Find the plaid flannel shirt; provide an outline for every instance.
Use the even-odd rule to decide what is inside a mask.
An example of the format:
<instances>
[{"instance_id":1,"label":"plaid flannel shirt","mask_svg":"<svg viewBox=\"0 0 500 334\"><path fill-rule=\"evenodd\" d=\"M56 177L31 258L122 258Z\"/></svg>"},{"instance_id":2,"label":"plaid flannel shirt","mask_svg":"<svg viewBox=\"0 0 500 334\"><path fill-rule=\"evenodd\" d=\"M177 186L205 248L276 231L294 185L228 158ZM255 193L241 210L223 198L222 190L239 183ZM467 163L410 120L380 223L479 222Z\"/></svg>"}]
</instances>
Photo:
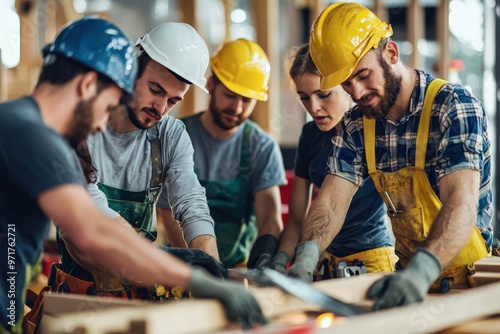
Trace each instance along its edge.
<instances>
[{"instance_id":1,"label":"plaid flannel shirt","mask_svg":"<svg viewBox=\"0 0 500 334\"><path fill-rule=\"evenodd\" d=\"M492 233L491 225L493 212L491 181L491 144L488 134L488 123L486 114L482 103L463 87L455 84L446 84L438 93L432 106L429 137L427 146L425 171L433 189L439 198L439 178L458 170L469 169L480 171L481 180L479 196L477 225L488 245L491 245ZM419 81L412 94L408 111L397 124L387 118L377 120L376 125L375 153L377 170L393 172L408 166L415 166L416 137L426 90L433 78L430 74L419 70ZM363 119L361 110L355 106L342 120L342 127L337 136L332 138L333 147L326 172L342 177L361 187L368 174L364 146Z\"/></svg>"}]
</instances>

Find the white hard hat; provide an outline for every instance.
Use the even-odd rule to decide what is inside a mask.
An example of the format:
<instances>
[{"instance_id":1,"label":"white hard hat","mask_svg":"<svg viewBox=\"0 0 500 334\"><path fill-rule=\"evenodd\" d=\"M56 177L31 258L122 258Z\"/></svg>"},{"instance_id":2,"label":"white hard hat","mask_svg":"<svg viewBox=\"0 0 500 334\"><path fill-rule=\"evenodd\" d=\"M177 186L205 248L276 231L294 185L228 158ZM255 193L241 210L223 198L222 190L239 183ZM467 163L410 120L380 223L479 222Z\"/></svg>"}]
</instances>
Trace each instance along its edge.
<instances>
[{"instance_id":1,"label":"white hard hat","mask_svg":"<svg viewBox=\"0 0 500 334\"><path fill-rule=\"evenodd\" d=\"M178 75L204 90L207 94L209 90L205 89L206 79L204 75L207 69L209 61L209 51L204 41L194 28L188 24L175 22L167 22L157 26L149 33L138 39L135 45L140 45L149 56L154 60Z\"/></svg>"}]
</instances>

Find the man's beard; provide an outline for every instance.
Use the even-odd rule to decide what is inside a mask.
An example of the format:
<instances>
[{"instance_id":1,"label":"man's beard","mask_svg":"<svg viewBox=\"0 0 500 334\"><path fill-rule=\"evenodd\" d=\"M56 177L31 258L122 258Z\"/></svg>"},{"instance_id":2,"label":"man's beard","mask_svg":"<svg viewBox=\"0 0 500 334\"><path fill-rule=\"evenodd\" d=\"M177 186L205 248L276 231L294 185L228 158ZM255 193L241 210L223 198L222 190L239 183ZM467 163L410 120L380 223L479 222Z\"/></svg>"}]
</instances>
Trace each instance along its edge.
<instances>
[{"instance_id":1,"label":"man's beard","mask_svg":"<svg viewBox=\"0 0 500 334\"><path fill-rule=\"evenodd\" d=\"M384 89L384 97L377 94L381 99L380 103L376 106L365 106L359 105L360 108L365 116L369 118L381 118L386 117L389 111L394 105L400 93L401 87L402 77L397 75L393 73L389 65L385 61L380 54L378 58L379 63L382 68L384 75L385 82Z\"/></svg>"},{"instance_id":2,"label":"man's beard","mask_svg":"<svg viewBox=\"0 0 500 334\"><path fill-rule=\"evenodd\" d=\"M146 130L152 127L156 122L151 121L148 119L145 121L141 121L138 116L139 112L137 109L138 107L137 101L134 97L134 99L129 99L126 103L126 109L130 120L135 127L142 130ZM156 117L158 122L161 120L162 116L160 112L154 108L143 108L142 111L148 112L152 114L156 115Z\"/></svg>"},{"instance_id":3,"label":"man's beard","mask_svg":"<svg viewBox=\"0 0 500 334\"><path fill-rule=\"evenodd\" d=\"M210 98L209 111L213 118L215 124L219 127L224 130L230 130L242 124L246 119L241 116L237 116L238 120L233 122L227 123L222 116L222 112L226 112L234 115L234 111L231 109L223 109L221 110L216 107L216 99L213 94L211 100Z\"/></svg>"},{"instance_id":4,"label":"man's beard","mask_svg":"<svg viewBox=\"0 0 500 334\"><path fill-rule=\"evenodd\" d=\"M98 96L96 96L91 99L87 101L80 101L75 108L74 116L70 124L67 132L65 136L73 149L77 149L80 143L86 140L90 134L91 134L96 130L92 128L94 122L93 111L93 105Z\"/></svg>"}]
</instances>

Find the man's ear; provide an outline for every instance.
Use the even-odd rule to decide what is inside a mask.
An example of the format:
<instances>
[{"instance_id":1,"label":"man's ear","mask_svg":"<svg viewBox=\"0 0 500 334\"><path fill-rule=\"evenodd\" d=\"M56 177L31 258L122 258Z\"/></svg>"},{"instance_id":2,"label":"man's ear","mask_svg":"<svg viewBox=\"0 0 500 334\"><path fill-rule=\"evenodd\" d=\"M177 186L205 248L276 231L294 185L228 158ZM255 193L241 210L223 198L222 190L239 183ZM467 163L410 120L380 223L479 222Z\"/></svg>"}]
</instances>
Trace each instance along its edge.
<instances>
[{"instance_id":1,"label":"man's ear","mask_svg":"<svg viewBox=\"0 0 500 334\"><path fill-rule=\"evenodd\" d=\"M212 91L214 87L214 80L213 75L211 76L207 79L206 86L207 91L208 89L209 94L211 94L214 92Z\"/></svg>"},{"instance_id":2,"label":"man's ear","mask_svg":"<svg viewBox=\"0 0 500 334\"><path fill-rule=\"evenodd\" d=\"M90 71L83 74L80 78L78 82L78 93L80 97L84 100L88 100L92 98L97 94L98 80L98 73L94 71Z\"/></svg>"},{"instance_id":3,"label":"man's ear","mask_svg":"<svg viewBox=\"0 0 500 334\"><path fill-rule=\"evenodd\" d=\"M399 49L397 43L391 40L389 40L385 46L385 49L387 53L390 64L396 64L399 60Z\"/></svg>"}]
</instances>

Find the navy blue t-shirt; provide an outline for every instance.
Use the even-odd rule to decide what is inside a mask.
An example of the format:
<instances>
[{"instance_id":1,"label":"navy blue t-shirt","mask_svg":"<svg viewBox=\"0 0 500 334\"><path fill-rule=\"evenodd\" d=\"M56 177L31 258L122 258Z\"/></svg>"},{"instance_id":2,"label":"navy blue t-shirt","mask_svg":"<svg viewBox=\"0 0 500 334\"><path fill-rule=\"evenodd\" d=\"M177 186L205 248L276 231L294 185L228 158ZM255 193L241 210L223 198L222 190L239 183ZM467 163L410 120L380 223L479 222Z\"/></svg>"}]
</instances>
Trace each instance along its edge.
<instances>
[{"instance_id":1,"label":"navy blue t-shirt","mask_svg":"<svg viewBox=\"0 0 500 334\"><path fill-rule=\"evenodd\" d=\"M29 279L27 275L30 269L36 262L40 254L43 242L49 232L50 220L42 211L38 204L38 197L45 191L60 185L69 183L85 185L85 180L78 159L66 140L44 124L37 104L30 96L0 103L0 303L1 315L0 324L3 328L13 332L20 332L20 324L24 310L25 290Z\"/></svg>"},{"instance_id":2,"label":"navy blue t-shirt","mask_svg":"<svg viewBox=\"0 0 500 334\"><path fill-rule=\"evenodd\" d=\"M331 253L338 257L345 256L370 249L388 246L393 246L391 235L386 222L386 207L372 181L369 177L353 197L342 228L327 249ZM327 163L332 147L331 139L335 134L335 128L328 132L322 132L313 121L303 125L296 156L295 167L295 175L311 181L314 185L320 188L326 176Z\"/></svg>"}]
</instances>

